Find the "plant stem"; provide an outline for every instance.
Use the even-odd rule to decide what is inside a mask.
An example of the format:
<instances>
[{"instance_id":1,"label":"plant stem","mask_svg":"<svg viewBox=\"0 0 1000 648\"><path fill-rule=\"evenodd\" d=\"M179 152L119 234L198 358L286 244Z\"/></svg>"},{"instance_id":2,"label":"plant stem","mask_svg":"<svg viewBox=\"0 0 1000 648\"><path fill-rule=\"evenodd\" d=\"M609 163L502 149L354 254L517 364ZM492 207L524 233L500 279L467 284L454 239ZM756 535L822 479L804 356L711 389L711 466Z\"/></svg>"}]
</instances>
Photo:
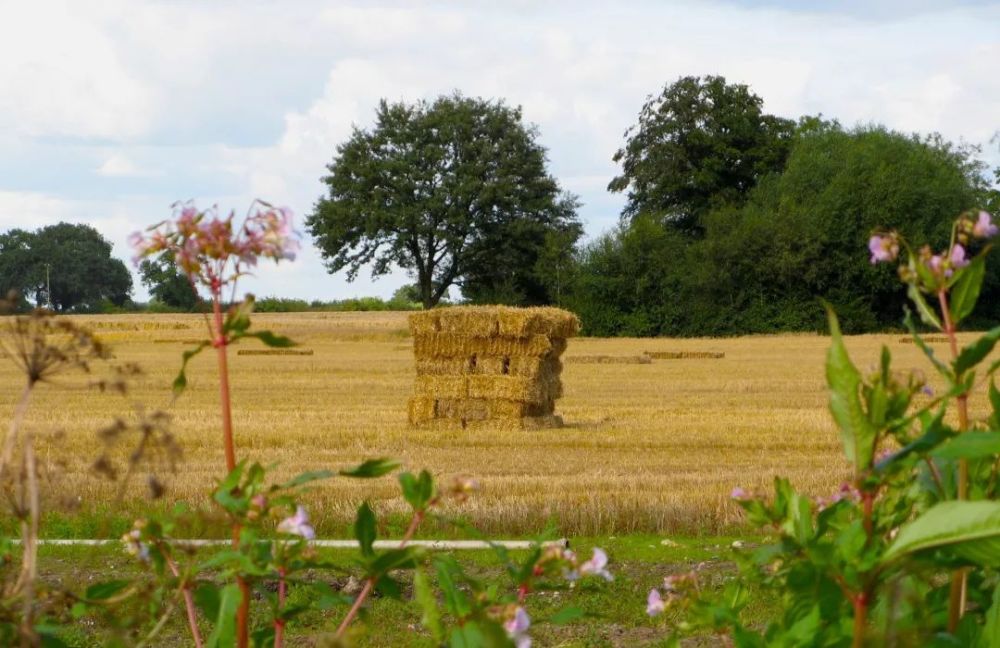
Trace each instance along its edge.
<instances>
[{"instance_id":1,"label":"plant stem","mask_svg":"<svg viewBox=\"0 0 1000 648\"><path fill-rule=\"evenodd\" d=\"M2 457L0 457L0 480L1 482L5 470L12 460L13 452L21 425L27 410L34 384L29 381L23 389L13 414L6 439L4 445Z\"/></svg>"},{"instance_id":2,"label":"plant stem","mask_svg":"<svg viewBox=\"0 0 1000 648\"><path fill-rule=\"evenodd\" d=\"M866 592L862 591L855 596L853 601L854 613L854 619L852 648L861 648L864 644L864 638L867 622L868 596Z\"/></svg>"},{"instance_id":3,"label":"plant stem","mask_svg":"<svg viewBox=\"0 0 1000 648\"><path fill-rule=\"evenodd\" d=\"M199 629L197 624L197 620L193 598L189 585L186 582L182 584L182 595L184 599L187 614L187 618L189 626L196 648L202 648L203 644ZM164 554L166 558L166 562L174 577L180 578L179 570L173 560L168 556Z\"/></svg>"},{"instance_id":4,"label":"plant stem","mask_svg":"<svg viewBox=\"0 0 1000 648\"><path fill-rule=\"evenodd\" d=\"M957 628L960 620L963 615L966 601L967 581L965 570L959 569L954 572L950 589L948 626L949 632L954 632ZM959 353L955 325L951 318L946 290L940 290L938 295L944 326L944 331L948 337L953 360L958 358ZM957 488L957 496L960 501L968 498L968 463L966 459L960 459L958 463ZM968 394L963 392L956 397L959 420L959 434L967 431L969 426L968 411ZM962 376L956 376L960 381Z\"/></svg>"},{"instance_id":5,"label":"plant stem","mask_svg":"<svg viewBox=\"0 0 1000 648\"><path fill-rule=\"evenodd\" d=\"M284 610L286 595L286 583L285 579L286 571L284 567L278 569L279 576L278 593L278 606L279 618L276 618L274 622L275 631L274 648L283 648L283 637L285 625L285 620L279 616Z\"/></svg>"},{"instance_id":6,"label":"plant stem","mask_svg":"<svg viewBox=\"0 0 1000 648\"><path fill-rule=\"evenodd\" d=\"M224 447L227 469L227 473L235 469L236 463L233 435L227 353L227 342L223 328L223 320L221 306L221 288L213 286L214 344L217 352ZM237 580L241 593L241 601L237 613L237 645L241 648L246 648L249 643L248 623L249 619L250 592L248 582L242 577L238 575ZM239 547L240 524L234 524L232 531L234 549Z\"/></svg>"},{"instance_id":7,"label":"plant stem","mask_svg":"<svg viewBox=\"0 0 1000 648\"><path fill-rule=\"evenodd\" d=\"M22 543L23 551L22 562L24 578L23 607L23 637L34 637L34 630L33 623L35 584L37 577L37 545L39 525L39 495L32 434L25 434L24 461L26 476L26 486L29 516L27 521L22 523Z\"/></svg>"},{"instance_id":8,"label":"plant stem","mask_svg":"<svg viewBox=\"0 0 1000 648\"><path fill-rule=\"evenodd\" d=\"M335 633L335 638L341 638L350 624L359 612L361 607L371 592L375 584L376 580L373 576L366 580L365 584L348 613L345 617ZM407 544L424 518L425 514L425 510L415 511L406 531L403 536L399 545L400 549L404 548Z\"/></svg>"}]
</instances>

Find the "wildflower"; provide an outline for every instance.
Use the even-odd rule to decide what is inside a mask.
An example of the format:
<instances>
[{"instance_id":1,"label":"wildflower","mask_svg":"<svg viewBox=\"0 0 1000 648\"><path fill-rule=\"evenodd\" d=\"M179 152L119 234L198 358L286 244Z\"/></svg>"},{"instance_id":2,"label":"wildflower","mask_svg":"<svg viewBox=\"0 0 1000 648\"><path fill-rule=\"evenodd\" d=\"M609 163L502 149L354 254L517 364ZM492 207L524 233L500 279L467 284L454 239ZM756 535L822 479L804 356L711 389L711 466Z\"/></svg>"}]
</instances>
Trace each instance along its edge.
<instances>
[{"instance_id":1,"label":"wildflower","mask_svg":"<svg viewBox=\"0 0 1000 648\"><path fill-rule=\"evenodd\" d=\"M300 536L308 540L315 540L315 533L314 529L309 523L308 515L305 509L300 504L297 509L294 515L283 520L277 525L277 531L283 533Z\"/></svg>"},{"instance_id":2,"label":"wildflower","mask_svg":"<svg viewBox=\"0 0 1000 648\"><path fill-rule=\"evenodd\" d=\"M125 550L131 555L135 556L143 563L149 562L150 556L150 550L148 544L141 542L142 534L142 527L146 525L143 519L135 522L135 528L123 535L122 540L125 545Z\"/></svg>"},{"instance_id":3,"label":"wildflower","mask_svg":"<svg viewBox=\"0 0 1000 648\"><path fill-rule=\"evenodd\" d=\"M611 581L615 578L606 568L608 561L607 555L601 548L594 548L593 555L590 559L579 566L579 573L582 575L590 575L601 576L607 581Z\"/></svg>"},{"instance_id":4,"label":"wildflower","mask_svg":"<svg viewBox=\"0 0 1000 648\"><path fill-rule=\"evenodd\" d=\"M463 502L467 500L470 493L479 490L480 486L479 482L474 478L466 476L456 476L453 481L449 490L449 494L459 502Z\"/></svg>"},{"instance_id":5,"label":"wildflower","mask_svg":"<svg viewBox=\"0 0 1000 648\"><path fill-rule=\"evenodd\" d=\"M876 234L870 237L868 246L871 254L870 263L875 264L882 262L890 262L895 261L899 253L899 244L895 234L890 233L883 235Z\"/></svg>"},{"instance_id":6,"label":"wildflower","mask_svg":"<svg viewBox=\"0 0 1000 648\"><path fill-rule=\"evenodd\" d=\"M981 210L978 215L978 219L973 226L972 231L973 235L978 238L991 238L997 234L1000 229L992 223L991 216L988 212Z\"/></svg>"},{"instance_id":7,"label":"wildflower","mask_svg":"<svg viewBox=\"0 0 1000 648\"><path fill-rule=\"evenodd\" d=\"M530 619L523 607L517 606L514 610L513 614L504 624L504 628L508 635L514 643L517 648L530 648L532 642L527 633L530 626Z\"/></svg>"},{"instance_id":8,"label":"wildflower","mask_svg":"<svg viewBox=\"0 0 1000 648\"><path fill-rule=\"evenodd\" d=\"M928 385L924 385L921 389L921 392L927 396L932 397L934 396L934 391L932 387Z\"/></svg>"},{"instance_id":9,"label":"wildflower","mask_svg":"<svg viewBox=\"0 0 1000 648\"><path fill-rule=\"evenodd\" d=\"M648 616L653 617L665 611L666 603L662 598L659 591L655 589L651 589L647 597L647 606L646 611Z\"/></svg>"},{"instance_id":10,"label":"wildflower","mask_svg":"<svg viewBox=\"0 0 1000 648\"><path fill-rule=\"evenodd\" d=\"M950 252L949 259L953 268L961 268L970 264L966 256L966 252L964 247L960 244L955 244Z\"/></svg>"},{"instance_id":11,"label":"wildflower","mask_svg":"<svg viewBox=\"0 0 1000 648\"><path fill-rule=\"evenodd\" d=\"M741 487L735 487L730 494L730 498L740 501L751 499L751 494Z\"/></svg>"}]
</instances>

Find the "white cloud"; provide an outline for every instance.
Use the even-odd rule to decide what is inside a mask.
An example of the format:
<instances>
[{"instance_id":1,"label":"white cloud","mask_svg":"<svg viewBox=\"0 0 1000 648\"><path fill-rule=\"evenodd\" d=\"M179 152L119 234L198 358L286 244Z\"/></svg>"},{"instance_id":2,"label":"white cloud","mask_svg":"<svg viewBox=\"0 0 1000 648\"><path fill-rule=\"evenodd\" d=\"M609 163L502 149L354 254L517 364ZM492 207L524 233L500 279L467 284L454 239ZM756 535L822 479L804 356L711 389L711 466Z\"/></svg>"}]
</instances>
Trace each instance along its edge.
<instances>
[{"instance_id":1,"label":"white cloud","mask_svg":"<svg viewBox=\"0 0 1000 648\"><path fill-rule=\"evenodd\" d=\"M588 205L581 212L592 236L616 221L622 198L605 193L607 182L618 170L610 160L647 96L683 74L720 74L748 85L764 98L766 110L790 117L820 112L848 123L878 121L901 130L940 131L948 138L984 142L999 128L1000 80L994 69L1000 54L1000 5L905 8L898 0L886 4L858 2L822 13L792 3L764 2L754 6L706 2L411 3L391 1L375 6L359 2L235 3L10 3L0 33L0 138L39 165L60 167L60 173L19 171L15 184L0 175L0 227L23 226L25 220L84 219L105 231L123 257L126 233L165 216L172 200L193 196L241 210L256 196L291 206L301 217L324 190L319 178L353 125L370 127L379 98L411 101L457 90L522 105L526 120L537 123L555 174ZM327 276L315 249L308 249L281 273L264 266L248 287L259 293L329 298L371 293L386 295L407 279L402 273L373 284L363 274L355 285ZM91 145L77 141L71 152L91 161L88 167L62 169L69 145L52 138L98 139Z\"/></svg>"}]
</instances>

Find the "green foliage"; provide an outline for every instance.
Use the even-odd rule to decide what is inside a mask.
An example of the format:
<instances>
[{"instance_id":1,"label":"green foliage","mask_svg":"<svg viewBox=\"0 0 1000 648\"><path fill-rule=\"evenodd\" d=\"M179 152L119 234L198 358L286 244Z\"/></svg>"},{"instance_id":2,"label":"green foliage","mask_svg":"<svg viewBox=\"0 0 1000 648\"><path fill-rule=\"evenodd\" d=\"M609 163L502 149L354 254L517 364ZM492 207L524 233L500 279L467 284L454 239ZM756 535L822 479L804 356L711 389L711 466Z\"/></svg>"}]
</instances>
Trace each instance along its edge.
<instances>
[{"instance_id":1,"label":"green foliage","mask_svg":"<svg viewBox=\"0 0 1000 648\"><path fill-rule=\"evenodd\" d=\"M49 271L50 298L54 309L60 311L99 312L106 301L120 307L128 301L132 288L132 277L123 262L111 256L112 245L98 231L89 225L60 223L41 228L33 232L17 229L0 234L0 294L5 295L12 289L31 299L39 306L46 305L46 265Z\"/></svg>"},{"instance_id":2,"label":"green foliage","mask_svg":"<svg viewBox=\"0 0 1000 648\"><path fill-rule=\"evenodd\" d=\"M950 366L934 356L906 318L918 346L946 381L946 391L935 398L918 397L925 387L921 374L893 371L889 350L884 346L876 368L863 374L847 354L836 314L828 307L831 344L826 363L831 412L839 430L851 477L834 496L813 501L795 490L787 480L776 477L773 498L753 497L739 489L733 493L751 523L769 532L775 539L751 551L736 554L741 573L735 587L753 587L781 599L781 610L763 629L744 622L745 599L735 592L720 598L700 595L695 574L666 588L669 603L678 605L688 618L678 632L710 631L729 635L734 646L823 645L994 645L998 634L997 569L1000 565L1000 430L1000 392L990 383L989 395L994 411L983 421L970 420L967 400L976 385L975 373L1000 338L996 328L958 351L954 322L970 315L980 295L986 249L969 262L954 254L956 245L968 246L989 234L976 234L968 212L955 220L948 248L939 254L914 248L893 231L876 236L874 242L890 236L889 252L877 261L894 263L900 250L907 250L901 273L919 310L927 309L926 322L944 322L940 329L950 340L954 354ZM949 406L958 409L958 430L944 423Z\"/></svg>"},{"instance_id":3,"label":"green foliage","mask_svg":"<svg viewBox=\"0 0 1000 648\"><path fill-rule=\"evenodd\" d=\"M629 129L625 146L615 154L614 161L622 164L622 173L611 181L608 188L614 192L629 191L623 216L629 220L640 214L654 214L682 232L699 232L704 228L701 218L713 208L742 200L763 176L783 169L794 129L794 122L762 112L763 100L742 84L730 84L721 76L693 77L688 75L665 87L660 95L649 98L642 108L638 123Z\"/></svg>"},{"instance_id":4,"label":"green foliage","mask_svg":"<svg viewBox=\"0 0 1000 648\"><path fill-rule=\"evenodd\" d=\"M156 301L169 307L183 311L193 311L199 302L199 297L189 278L177 268L173 261L172 255L168 253L156 259L144 259L139 266L141 281L148 289L151 295Z\"/></svg>"},{"instance_id":5,"label":"green foliage","mask_svg":"<svg viewBox=\"0 0 1000 648\"><path fill-rule=\"evenodd\" d=\"M951 217L975 204L983 193L981 171L968 149L957 148L939 138L919 138L872 126L845 130L838 123L802 121L783 164L756 178L741 196L696 210L699 237L672 236L676 228L663 224L657 209L629 214L629 221L582 251L566 303L580 314L585 332L596 335L653 335L694 336L822 330L825 322L817 298L825 299L837 310L844 332L853 333L897 328L906 297L892 268L872 265L862 253L875 227L906 228L914 251L926 244L940 246L949 241ZM975 325L1000 315L1000 274L977 262L953 289L959 321L969 317L979 291L984 295ZM920 291L910 295L923 322L934 328L941 323Z\"/></svg>"},{"instance_id":6,"label":"green foliage","mask_svg":"<svg viewBox=\"0 0 1000 648\"><path fill-rule=\"evenodd\" d=\"M320 199L306 222L331 272L346 269L350 280L368 263L375 278L399 266L415 275L423 307L433 307L457 281L470 296L493 294L502 289L517 299L532 302L549 302L535 267L551 232L580 232L574 197L562 193L556 181L545 170L545 151L537 142L536 130L521 123L521 111L500 103L454 95L414 104L380 102L373 130L356 129L348 141L340 145L325 180L329 193Z\"/></svg>"}]
</instances>

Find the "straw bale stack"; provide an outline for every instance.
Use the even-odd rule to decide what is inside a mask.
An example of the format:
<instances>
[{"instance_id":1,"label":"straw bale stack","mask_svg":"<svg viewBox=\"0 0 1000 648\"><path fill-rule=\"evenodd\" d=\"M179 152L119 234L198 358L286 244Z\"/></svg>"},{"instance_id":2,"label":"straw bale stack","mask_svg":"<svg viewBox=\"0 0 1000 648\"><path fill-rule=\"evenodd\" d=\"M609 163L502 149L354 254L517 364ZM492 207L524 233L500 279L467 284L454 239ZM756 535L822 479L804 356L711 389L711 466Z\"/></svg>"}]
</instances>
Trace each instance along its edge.
<instances>
[{"instance_id":1,"label":"straw bale stack","mask_svg":"<svg viewBox=\"0 0 1000 648\"><path fill-rule=\"evenodd\" d=\"M417 378L408 409L411 424L436 428L494 426L525 428L553 427L561 424L561 419L555 415L555 402L562 394L560 357L567 347L567 339L579 331L579 321L574 314L557 308L519 308L495 306L445 308L411 314L408 322L413 336Z\"/></svg>"}]
</instances>

